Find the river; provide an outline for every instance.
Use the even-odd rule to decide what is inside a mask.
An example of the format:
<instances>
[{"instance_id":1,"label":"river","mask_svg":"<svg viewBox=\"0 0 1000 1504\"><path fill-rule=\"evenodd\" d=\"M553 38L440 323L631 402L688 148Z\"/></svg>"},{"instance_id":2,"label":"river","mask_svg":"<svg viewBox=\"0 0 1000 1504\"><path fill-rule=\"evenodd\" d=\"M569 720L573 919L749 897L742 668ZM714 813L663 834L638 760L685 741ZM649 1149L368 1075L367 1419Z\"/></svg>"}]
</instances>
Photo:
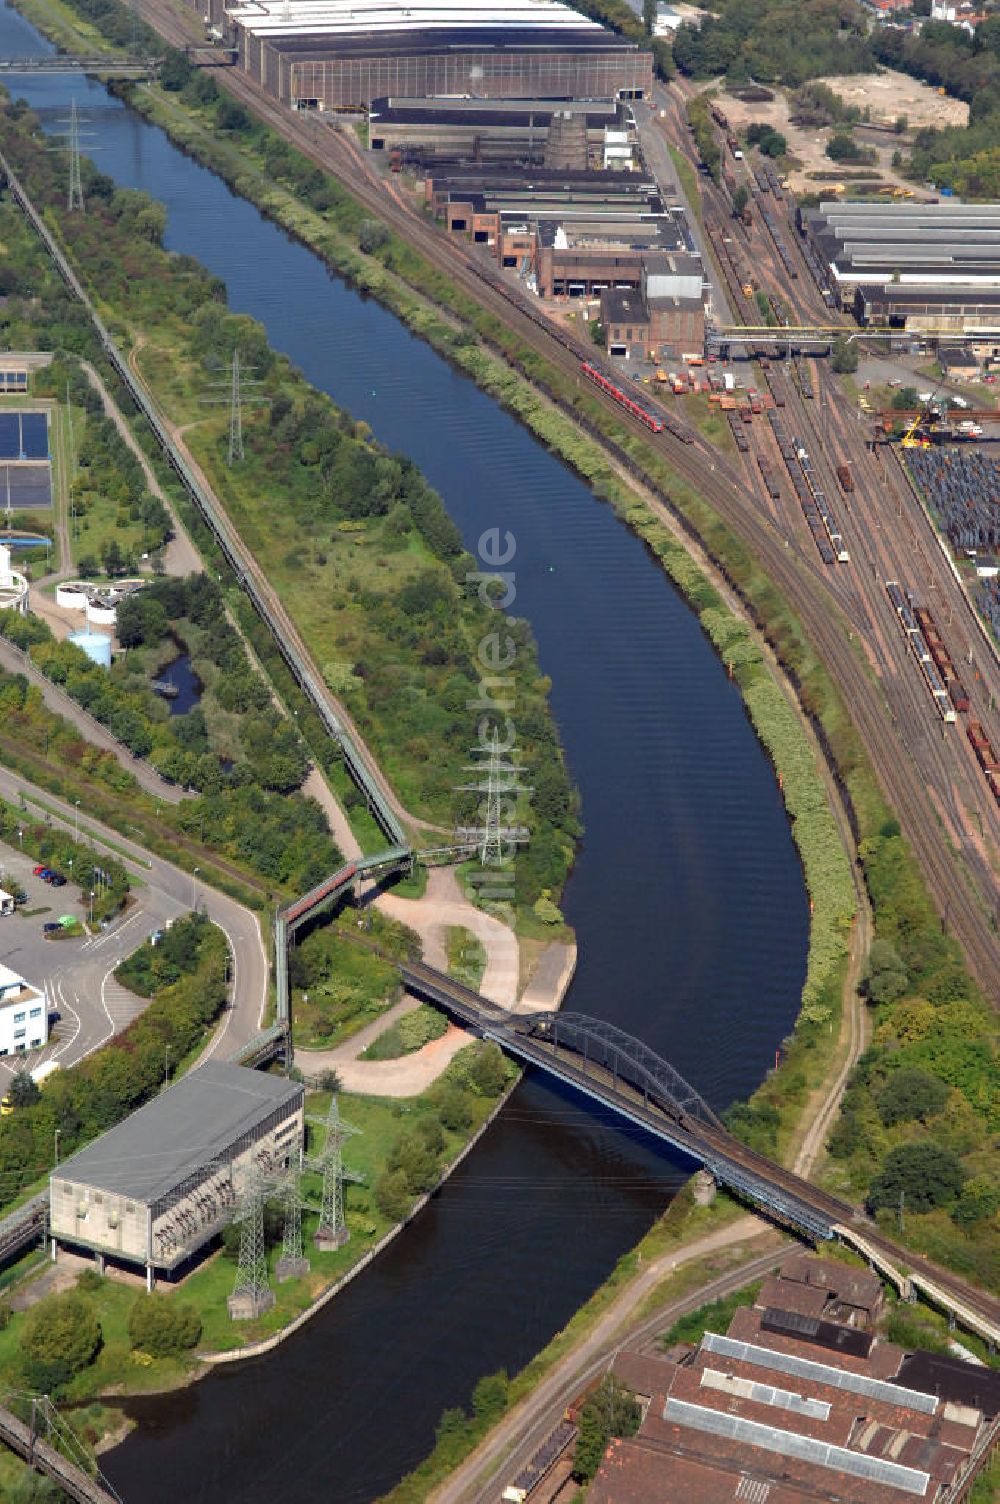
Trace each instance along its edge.
<instances>
[{"instance_id":1,"label":"river","mask_svg":"<svg viewBox=\"0 0 1000 1504\"><path fill-rule=\"evenodd\" d=\"M581 792L586 838L563 905L580 943L579 965L567 1007L614 1021L666 1055L719 1109L756 1087L795 1018L804 972L808 916L801 872L773 775L752 733L739 698L689 610L638 541L588 489L511 418L381 308L344 287L316 259L94 82L63 75L9 81L57 132L75 96L101 171L167 205L167 245L196 257L226 282L231 306L262 321L272 343L394 450L408 453L437 487L471 550L483 528L499 525L516 535L517 608L532 624L573 775ZM690 1168L539 1078L528 1078L481 1144L404 1237L296 1338L269 1357L213 1376L177 1395L133 1403L140 1429L103 1463L128 1504L201 1504L370 1501L427 1453L442 1409L467 1402L475 1379L504 1365L514 1372L558 1329L644 1231ZM0 53L23 57L48 47L22 17L0 7Z\"/></svg>"}]
</instances>

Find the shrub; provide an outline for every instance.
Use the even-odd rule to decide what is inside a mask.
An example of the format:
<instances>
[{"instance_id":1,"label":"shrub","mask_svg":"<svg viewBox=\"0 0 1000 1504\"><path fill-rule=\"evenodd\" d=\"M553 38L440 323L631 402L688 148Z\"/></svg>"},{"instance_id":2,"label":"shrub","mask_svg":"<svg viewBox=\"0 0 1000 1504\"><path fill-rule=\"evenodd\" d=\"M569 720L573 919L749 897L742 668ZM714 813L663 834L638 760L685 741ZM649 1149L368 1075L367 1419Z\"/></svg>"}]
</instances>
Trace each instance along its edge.
<instances>
[{"instance_id":1,"label":"shrub","mask_svg":"<svg viewBox=\"0 0 1000 1504\"><path fill-rule=\"evenodd\" d=\"M396 1222L402 1221L409 1211L412 1200L405 1172L398 1169L389 1171L379 1176L374 1185L373 1192L375 1204L381 1214L390 1221Z\"/></svg>"},{"instance_id":2,"label":"shrub","mask_svg":"<svg viewBox=\"0 0 1000 1504\"><path fill-rule=\"evenodd\" d=\"M89 1303L74 1290L44 1299L27 1314L21 1338L22 1362L25 1379L31 1388L50 1393L63 1387L72 1376L93 1362L102 1344L101 1327Z\"/></svg>"},{"instance_id":3,"label":"shrub","mask_svg":"<svg viewBox=\"0 0 1000 1504\"><path fill-rule=\"evenodd\" d=\"M869 1198L872 1208L898 1208L902 1196L907 1209L916 1213L926 1212L955 1200L962 1189L965 1176L960 1162L951 1151L929 1141L915 1141L900 1145L886 1156L881 1174L872 1182Z\"/></svg>"},{"instance_id":4,"label":"shrub","mask_svg":"<svg viewBox=\"0 0 1000 1504\"><path fill-rule=\"evenodd\" d=\"M876 1102L882 1122L887 1126L915 1119L925 1120L943 1107L949 1096L948 1086L938 1078L916 1068L902 1068L892 1072L885 1084L876 1094Z\"/></svg>"},{"instance_id":5,"label":"shrub","mask_svg":"<svg viewBox=\"0 0 1000 1504\"><path fill-rule=\"evenodd\" d=\"M163 1294L145 1293L138 1296L129 1313L128 1328L131 1346L155 1357L175 1356L195 1346L201 1338L202 1324L200 1316L194 1305L174 1301Z\"/></svg>"}]
</instances>

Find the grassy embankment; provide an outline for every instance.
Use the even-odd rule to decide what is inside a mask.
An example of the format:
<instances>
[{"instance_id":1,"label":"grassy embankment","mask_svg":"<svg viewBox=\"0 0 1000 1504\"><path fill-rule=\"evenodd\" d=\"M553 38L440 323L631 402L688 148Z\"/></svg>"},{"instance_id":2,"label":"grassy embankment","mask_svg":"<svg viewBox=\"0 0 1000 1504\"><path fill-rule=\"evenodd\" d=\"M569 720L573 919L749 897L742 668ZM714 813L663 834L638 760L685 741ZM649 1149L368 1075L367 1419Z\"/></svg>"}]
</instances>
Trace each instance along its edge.
<instances>
[{"instance_id":1,"label":"grassy embankment","mask_svg":"<svg viewBox=\"0 0 1000 1504\"><path fill-rule=\"evenodd\" d=\"M549 446L577 468L636 528L688 595L743 688L756 726L780 769L816 912L804 1022L814 1027L813 1055L819 1052L833 1009L838 1010L853 896L849 876L809 746L745 627L733 618L718 595L649 506L625 486L603 453L497 355L509 355L525 374L542 380L559 400L569 400L585 421L610 434L668 492L673 506L719 525L713 514L639 440L623 439L598 403L512 337L500 321L448 286L446 278L390 233L374 258L356 249L365 218L345 193L260 125L240 134L239 145L205 129L219 106L144 88L134 96L137 103L160 119L185 146L214 167L286 227L306 240L365 291L374 293L442 349L535 430ZM447 316L405 284L411 278L449 310ZM466 319L496 355L454 325L455 315ZM794 1084L795 1107L800 1109L811 1088L804 1076ZM308 194L325 199L322 212L308 206ZM826 1066L809 1073L821 1081Z\"/></svg>"},{"instance_id":2,"label":"grassy embankment","mask_svg":"<svg viewBox=\"0 0 1000 1504\"><path fill-rule=\"evenodd\" d=\"M269 560L269 576L305 636L332 691L342 698L407 803L443 823L475 817L475 796L456 799L476 721L480 646L495 628L496 616L466 577L473 563L439 501L410 463L390 456L373 443L368 432L307 386L298 373L271 352L259 327L221 307L219 284L192 263L181 265L156 245L153 224L138 256L137 194L93 195L86 221L63 221L56 174L49 160L7 121L6 143L31 178L34 192L69 240L69 252L111 319L126 325L136 361L171 420L186 429L185 438L253 553ZM528 628L522 620L507 622L518 651L509 671L517 704L521 754L535 772L535 796L522 813L534 836L515 862L519 902L529 907L544 889L559 890L572 857L576 829L575 808ZM271 405L263 421L247 425L247 458L236 473L225 464L225 418L204 416L205 370L222 370L236 347L256 369Z\"/></svg>"},{"instance_id":3,"label":"grassy embankment","mask_svg":"<svg viewBox=\"0 0 1000 1504\"><path fill-rule=\"evenodd\" d=\"M860 839L860 853L879 929L899 937L917 976L927 981L944 970L961 973L954 947L942 937L917 869L888 809L845 708L798 621L741 544L699 497L695 496L643 442L614 434L614 420L535 353L524 350L493 316L477 308L393 235L386 236L376 257L365 257L356 249L363 211L282 144L280 154L260 126L238 148L212 137L207 125L217 106L211 98L179 102L143 90L140 102L197 153L233 181L364 289L375 293L497 395L614 503L686 587L727 662L738 657L741 682L751 677L756 646L742 628L734 629L717 596L648 508L628 493L608 461L535 394L527 394L511 372L456 331L450 320L420 304L394 274L421 286L527 375L630 453L652 483L694 531L740 593L794 683L825 744L849 800ZM814 997L814 1009L799 1030L784 1067L762 1090L741 1127L769 1147L789 1138L790 1127L806 1096L804 1077L823 1078L822 1019L830 1008ZM843 949L838 929L847 907L835 913L820 950L827 982L842 963ZM980 1027L983 1017L981 999L963 974L961 984ZM264 192L256 193L268 144L275 171ZM318 214L302 202L311 194L326 197ZM820 900L813 933L823 935Z\"/></svg>"},{"instance_id":4,"label":"grassy embankment","mask_svg":"<svg viewBox=\"0 0 1000 1504\"><path fill-rule=\"evenodd\" d=\"M252 193L254 170L260 177L269 153L273 179L264 200L268 212L282 218L284 193L289 227L309 240L310 223L319 249L368 290L376 292L500 396L582 472L646 540L685 591L747 694L748 704L784 778L789 805L795 813L800 779L786 767L785 726L767 727L772 717L786 716L799 733L787 705L768 678L756 646L645 502L628 492L607 459L534 393L527 395L514 373L424 306L415 310L414 295L394 274L410 275L420 265L422 285L470 322L483 341L502 352L599 431L615 439L698 537L746 602L813 719L849 799L860 840L860 853L880 930L904 935L916 979L956 969L955 948L941 937L927 896L841 701L797 620L742 544L643 441L614 435L614 420L536 354L523 350L493 316L474 306L390 233L374 259L348 247L358 239L360 211L343 193L255 124L238 153L244 172L238 187ZM836 873L825 864L837 853L829 824L807 855L807 831L820 832L821 819L794 822L815 907L812 956L803 1016L787 1054L785 1069L767 1083L738 1126L749 1137L772 1151L788 1143L812 1082L824 1079L835 981L844 964L843 927L850 909L844 865ZM209 140L203 122L220 106L210 97L179 100L162 96L155 107L185 120L186 143L222 171L239 173L235 145ZM810 757L807 790L825 808ZM965 977L973 1011L981 1022L982 1003ZM322 215L304 202L325 195Z\"/></svg>"}]
</instances>

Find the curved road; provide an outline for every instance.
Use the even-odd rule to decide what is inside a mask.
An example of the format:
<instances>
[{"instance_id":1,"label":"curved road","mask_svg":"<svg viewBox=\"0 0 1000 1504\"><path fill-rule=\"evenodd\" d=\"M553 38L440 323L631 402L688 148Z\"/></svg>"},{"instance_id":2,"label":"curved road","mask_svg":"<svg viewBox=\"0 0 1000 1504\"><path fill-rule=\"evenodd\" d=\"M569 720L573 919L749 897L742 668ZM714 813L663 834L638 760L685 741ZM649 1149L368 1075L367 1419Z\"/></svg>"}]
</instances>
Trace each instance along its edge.
<instances>
[{"instance_id":1,"label":"curved road","mask_svg":"<svg viewBox=\"0 0 1000 1504\"><path fill-rule=\"evenodd\" d=\"M123 956L132 952L159 921L191 910L196 905L226 934L232 956L230 1001L203 1058L230 1056L260 1030L268 996L268 959L259 920L254 913L220 891L198 883L195 877L83 814L79 824L80 836L124 863L132 880L133 900L147 918L147 925L135 924L130 913L79 950L83 969L63 967L51 1002L62 1011L61 1003L75 1014L74 999L82 1003L86 997L89 1024L78 1029L65 1051L54 1050L63 1066L71 1065L115 1033L114 1007L121 1002L108 988L109 973ZM73 835L79 814L75 807L0 767L0 797L17 804L22 790L28 795L28 810L36 811L39 802L51 813L53 826ZM95 994L100 995L109 1026L105 1032L99 1019L94 1024Z\"/></svg>"}]
</instances>

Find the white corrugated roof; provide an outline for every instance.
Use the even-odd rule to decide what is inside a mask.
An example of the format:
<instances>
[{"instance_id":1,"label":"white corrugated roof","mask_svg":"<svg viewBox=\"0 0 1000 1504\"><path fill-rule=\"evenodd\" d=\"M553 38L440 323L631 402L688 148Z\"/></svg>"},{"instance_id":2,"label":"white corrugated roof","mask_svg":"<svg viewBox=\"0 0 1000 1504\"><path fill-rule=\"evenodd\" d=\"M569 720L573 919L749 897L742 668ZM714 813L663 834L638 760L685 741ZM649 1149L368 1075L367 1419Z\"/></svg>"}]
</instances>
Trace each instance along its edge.
<instances>
[{"instance_id":1,"label":"white corrugated roof","mask_svg":"<svg viewBox=\"0 0 1000 1504\"><path fill-rule=\"evenodd\" d=\"M250 5L234 4L226 13L251 34L265 36L295 35L313 33L344 34L416 31L430 28L451 30L487 28L601 30L601 26L556 0L506 0L501 11L492 0L379 0L303 0L264 0Z\"/></svg>"}]
</instances>

